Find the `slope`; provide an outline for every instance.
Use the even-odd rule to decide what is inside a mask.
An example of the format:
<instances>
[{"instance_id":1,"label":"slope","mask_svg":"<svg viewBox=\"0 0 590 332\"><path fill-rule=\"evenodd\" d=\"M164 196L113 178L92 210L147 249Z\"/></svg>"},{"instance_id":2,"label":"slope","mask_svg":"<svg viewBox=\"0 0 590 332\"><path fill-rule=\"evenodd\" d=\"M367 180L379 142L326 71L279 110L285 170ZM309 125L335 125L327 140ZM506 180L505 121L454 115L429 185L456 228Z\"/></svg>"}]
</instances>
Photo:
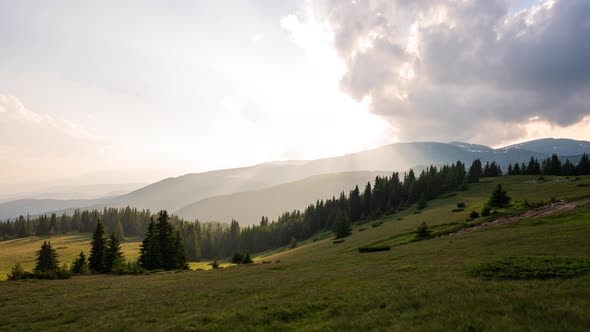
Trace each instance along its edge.
<instances>
[{"instance_id":1,"label":"slope","mask_svg":"<svg viewBox=\"0 0 590 332\"><path fill-rule=\"evenodd\" d=\"M179 216L191 220L199 219L206 220L228 221L234 219L238 220L242 226L256 224L260 221L261 216L269 216L271 220L277 217L283 212L298 209L303 209L317 200L330 198L338 195L344 190L348 196L348 191L357 184L361 191L368 181L373 182L376 176L390 175L389 172L348 172L314 176L301 180L255 191L242 192L234 194L214 197L205 199L182 208L174 213Z\"/></svg>"}]
</instances>

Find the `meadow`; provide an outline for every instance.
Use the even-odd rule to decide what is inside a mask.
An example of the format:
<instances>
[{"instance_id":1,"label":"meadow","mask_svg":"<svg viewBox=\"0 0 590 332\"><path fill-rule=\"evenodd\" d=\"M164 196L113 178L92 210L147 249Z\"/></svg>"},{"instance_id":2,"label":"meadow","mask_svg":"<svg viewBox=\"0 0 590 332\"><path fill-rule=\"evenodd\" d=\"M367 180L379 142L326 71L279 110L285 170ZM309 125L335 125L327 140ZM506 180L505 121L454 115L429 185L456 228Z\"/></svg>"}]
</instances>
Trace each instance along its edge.
<instances>
[{"instance_id":1,"label":"meadow","mask_svg":"<svg viewBox=\"0 0 590 332\"><path fill-rule=\"evenodd\" d=\"M558 182L548 176L545 183L529 183L538 177L512 176L484 180L467 191L430 201L427 208L418 213L412 208L376 221L353 227L353 234L335 245L332 237L320 236L291 250L284 248L254 259L256 264L185 272L166 272L134 276L91 275L51 281L30 280L0 283L0 330L99 330L117 331L153 329L181 331L218 330L335 331L358 330L397 331L418 330L495 331L515 330L534 331L573 331L590 330L590 303L589 272L563 278L507 280L478 277L469 272L482 264L512 257L571 257L590 260L590 206L579 207L564 213L495 226L459 236L437 238L395 246L388 251L360 254L357 249L367 244L383 242L400 235L414 232L423 221L430 226L464 223L471 209L480 210L496 183L501 183L513 200L513 206L499 214L511 214L526 209L523 202L535 203L561 199L574 200L590 196L590 178ZM34 253L44 239L34 238L0 242L1 267L20 261L25 267L32 266ZM51 238L64 262L88 248L89 236L75 235ZM125 243L126 256L133 257L139 242ZM465 202L465 211L453 212L458 202ZM193 267L206 268L208 263L204 262Z\"/></svg>"}]
</instances>

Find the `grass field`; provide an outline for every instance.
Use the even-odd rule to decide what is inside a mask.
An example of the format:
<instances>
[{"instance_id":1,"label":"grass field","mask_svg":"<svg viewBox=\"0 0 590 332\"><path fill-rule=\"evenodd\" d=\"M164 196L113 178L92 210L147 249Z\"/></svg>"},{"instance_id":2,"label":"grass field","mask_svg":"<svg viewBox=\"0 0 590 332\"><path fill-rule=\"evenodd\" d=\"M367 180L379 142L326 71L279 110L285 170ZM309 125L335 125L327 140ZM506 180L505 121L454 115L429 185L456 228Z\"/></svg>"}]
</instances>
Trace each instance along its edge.
<instances>
[{"instance_id":1,"label":"grass field","mask_svg":"<svg viewBox=\"0 0 590 332\"><path fill-rule=\"evenodd\" d=\"M365 330L542 331L590 331L590 273L565 279L531 280L488 280L469 275L468 271L484 263L515 256L557 256L590 258L590 205L561 214L491 227L458 237L443 237L393 247L390 251L360 254L356 249L360 246L385 241L397 235L412 232L423 220L432 226L464 221L471 209L480 209L496 184L501 182L515 202L512 212L523 208L518 203L526 199L530 202L547 201L551 199L574 199L590 196L590 187L577 184L590 182L589 178L568 182L549 181L541 184L527 183L532 177L517 176L489 179L453 196L429 202L429 206L419 214L410 209L383 219L378 228L368 224L357 226L343 243L333 244L331 238L310 242L293 250L278 252L263 259L274 263L245 266L232 266L219 270L197 271L130 276L81 276L69 280L0 282L0 330L12 331L17 330L165 330L184 331L207 330L305 330L330 331ZM1 260L8 262L14 257L27 258L27 252L34 252L38 246L24 240L21 245L0 243ZM461 200L468 206L461 212L451 212ZM72 246L72 257L80 251ZM88 241L78 237L73 243Z\"/></svg>"}]
</instances>

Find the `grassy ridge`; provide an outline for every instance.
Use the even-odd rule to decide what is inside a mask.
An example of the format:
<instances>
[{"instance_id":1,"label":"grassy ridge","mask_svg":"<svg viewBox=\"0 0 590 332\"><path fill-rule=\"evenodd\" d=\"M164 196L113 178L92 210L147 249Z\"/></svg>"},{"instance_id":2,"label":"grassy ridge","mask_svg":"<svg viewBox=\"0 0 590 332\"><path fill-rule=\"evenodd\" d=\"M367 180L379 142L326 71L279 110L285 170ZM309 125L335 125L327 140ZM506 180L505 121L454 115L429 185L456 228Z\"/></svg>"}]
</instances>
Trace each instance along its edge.
<instances>
[{"instance_id":1,"label":"grassy ridge","mask_svg":"<svg viewBox=\"0 0 590 332\"><path fill-rule=\"evenodd\" d=\"M587 313L590 303L589 273L569 279L527 280L486 280L468 275L468 271L484 263L515 256L558 256L590 258L590 207L580 207L563 214L497 226L452 238L445 237L395 246L389 251L360 254L356 249L361 246L386 240L401 234L413 232L423 220L430 225L442 225L465 219L471 208L481 207L496 183L501 182L515 200L535 201L586 196L590 194L590 188L575 185L588 180L558 183L527 184L527 176L491 179L455 196L429 202L429 207L417 215L410 210L385 218L382 225L359 232L360 226L342 243L334 245L331 238L310 242L293 250L276 253L263 259L273 263L230 267L226 269L136 276L94 276L76 277L71 280L10 282L0 283L0 330L83 330L92 327L103 330L230 330L234 329L257 330L496 330L559 331L590 330L590 318ZM451 212L459 200L468 204L464 212Z\"/></svg>"}]
</instances>

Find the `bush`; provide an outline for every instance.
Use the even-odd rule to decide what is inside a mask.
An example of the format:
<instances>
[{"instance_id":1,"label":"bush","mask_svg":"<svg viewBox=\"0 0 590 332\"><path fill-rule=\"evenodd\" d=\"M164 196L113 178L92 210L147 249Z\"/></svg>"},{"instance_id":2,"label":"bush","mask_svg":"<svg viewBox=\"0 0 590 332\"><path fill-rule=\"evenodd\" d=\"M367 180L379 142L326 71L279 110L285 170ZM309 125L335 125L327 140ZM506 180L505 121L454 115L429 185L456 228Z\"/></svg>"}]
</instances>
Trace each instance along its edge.
<instances>
[{"instance_id":1,"label":"bush","mask_svg":"<svg viewBox=\"0 0 590 332\"><path fill-rule=\"evenodd\" d=\"M481 216L485 217L490 215L491 209L491 207L487 204L485 205L484 205L481 211Z\"/></svg>"},{"instance_id":2,"label":"bush","mask_svg":"<svg viewBox=\"0 0 590 332\"><path fill-rule=\"evenodd\" d=\"M470 212L469 217L469 218L474 219L480 218L479 217L479 213L476 211L474 210Z\"/></svg>"},{"instance_id":3,"label":"bush","mask_svg":"<svg viewBox=\"0 0 590 332\"><path fill-rule=\"evenodd\" d=\"M218 269L220 268L220 264L218 260L216 259L209 264L211 265L213 269Z\"/></svg>"},{"instance_id":4,"label":"bush","mask_svg":"<svg viewBox=\"0 0 590 332\"><path fill-rule=\"evenodd\" d=\"M569 278L590 271L590 260L585 258L569 257L541 256L525 256L523 257L511 257L482 264L468 271L469 275L486 279L510 279L514 280L525 279Z\"/></svg>"},{"instance_id":5,"label":"bush","mask_svg":"<svg viewBox=\"0 0 590 332\"><path fill-rule=\"evenodd\" d=\"M388 251L390 250L390 246L380 245L382 246L371 246L359 247L358 249L359 253L368 253L373 252Z\"/></svg>"},{"instance_id":6,"label":"bush","mask_svg":"<svg viewBox=\"0 0 590 332\"><path fill-rule=\"evenodd\" d=\"M234 264L241 264L243 261L243 255L241 253L237 252L232 256L231 262Z\"/></svg>"},{"instance_id":7,"label":"bush","mask_svg":"<svg viewBox=\"0 0 590 332\"><path fill-rule=\"evenodd\" d=\"M244 256L242 260L242 264L249 264L253 263L253 259L252 261L250 253L251 252L247 251Z\"/></svg>"},{"instance_id":8,"label":"bush","mask_svg":"<svg viewBox=\"0 0 590 332\"><path fill-rule=\"evenodd\" d=\"M458 202L460 203L456 203L458 204L456 205L458 209L464 209L466 206L467 205L463 202Z\"/></svg>"},{"instance_id":9,"label":"bush","mask_svg":"<svg viewBox=\"0 0 590 332\"><path fill-rule=\"evenodd\" d=\"M10 280L19 280L26 279L31 276L31 274L24 271L24 270L21 265L18 263L11 268L11 272L7 275L9 281Z\"/></svg>"},{"instance_id":10,"label":"bush","mask_svg":"<svg viewBox=\"0 0 590 332\"><path fill-rule=\"evenodd\" d=\"M430 230L429 230L427 225L426 222L424 222L417 228L416 235L416 240L421 240L428 239L430 236Z\"/></svg>"},{"instance_id":11,"label":"bush","mask_svg":"<svg viewBox=\"0 0 590 332\"><path fill-rule=\"evenodd\" d=\"M338 239L340 240L335 240L334 239L333 244L339 244L345 242L345 241L344 239Z\"/></svg>"},{"instance_id":12,"label":"bush","mask_svg":"<svg viewBox=\"0 0 590 332\"><path fill-rule=\"evenodd\" d=\"M71 271L70 270L66 264L63 264L61 267L56 270L55 275L55 279L69 279L72 275Z\"/></svg>"}]
</instances>

